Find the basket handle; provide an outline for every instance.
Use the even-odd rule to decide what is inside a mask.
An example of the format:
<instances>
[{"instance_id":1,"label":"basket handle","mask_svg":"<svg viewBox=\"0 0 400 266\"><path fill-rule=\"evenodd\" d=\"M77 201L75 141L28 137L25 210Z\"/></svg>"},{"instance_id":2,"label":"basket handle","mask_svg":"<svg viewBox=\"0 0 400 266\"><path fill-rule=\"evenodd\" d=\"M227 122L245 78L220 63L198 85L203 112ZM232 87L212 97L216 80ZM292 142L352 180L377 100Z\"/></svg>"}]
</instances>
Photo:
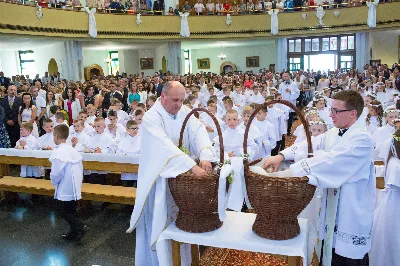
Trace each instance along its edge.
<instances>
[{"instance_id":1,"label":"basket handle","mask_svg":"<svg viewBox=\"0 0 400 266\"><path fill-rule=\"evenodd\" d=\"M208 114L212 119L217 129L219 139L220 147L220 164L223 164L224 162L224 148L223 143L222 132L219 124L217 120L207 109L203 108L193 108L186 117L183 123L180 133L179 143L179 147L181 147L183 143L183 137L185 128L188 121L191 116L197 112L204 112Z\"/></svg>"},{"instance_id":2,"label":"basket handle","mask_svg":"<svg viewBox=\"0 0 400 266\"><path fill-rule=\"evenodd\" d=\"M305 130L308 147L308 158L312 157L312 152L313 152L311 140L311 134L309 130L309 125L306 120L304 116L299 109L290 102L285 100L271 100L260 105L255 109L250 117L249 121L246 127L244 136L243 147L244 153L247 154L247 145L248 135L251 123L255 117L258 112L263 108L268 108L268 105L273 104L279 103L287 106L294 110L295 112L299 117L303 125ZM249 160L245 160L245 167L247 167L251 165L253 165L261 161L261 159L250 162L247 161Z\"/></svg>"}]
</instances>

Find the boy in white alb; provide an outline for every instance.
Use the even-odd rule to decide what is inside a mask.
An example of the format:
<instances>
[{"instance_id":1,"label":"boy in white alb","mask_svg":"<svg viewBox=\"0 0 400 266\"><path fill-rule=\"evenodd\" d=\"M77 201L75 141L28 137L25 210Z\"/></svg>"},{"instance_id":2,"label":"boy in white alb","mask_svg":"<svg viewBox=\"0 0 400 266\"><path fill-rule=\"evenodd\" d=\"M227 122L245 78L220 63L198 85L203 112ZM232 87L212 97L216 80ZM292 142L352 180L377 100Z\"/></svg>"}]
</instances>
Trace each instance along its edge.
<instances>
[{"instance_id":1,"label":"boy in white alb","mask_svg":"<svg viewBox=\"0 0 400 266\"><path fill-rule=\"evenodd\" d=\"M37 148L37 140L31 133L33 129L33 125L30 123L23 123L20 129L21 137L16 143L15 149L27 150L36 150ZM40 177L39 168L38 166L33 166L21 165L21 169L20 176L22 177L26 177L30 178L31 177L38 178Z\"/></svg>"},{"instance_id":2,"label":"boy in white alb","mask_svg":"<svg viewBox=\"0 0 400 266\"><path fill-rule=\"evenodd\" d=\"M268 107L268 114L266 119L272 124L275 130L276 147L271 151L271 156L277 155L280 150L285 148L286 147L282 147L282 140L287 131L287 124L285 118L286 117L284 112L278 108L273 104L269 104ZM273 98L274 97L270 96L266 98L267 102L273 100Z\"/></svg>"},{"instance_id":3,"label":"boy in white alb","mask_svg":"<svg viewBox=\"0 0 400 266\"><path fill-rule=\"evenodd\" d=\"M253 122L256 126L263 134L262 140L261 147L259 150L259 152L255 157L255 159L263 158L272 156L271 155L271 151L276 147L275 131L273 126L266 118L268 113L268 109L266 108L262 108L257 114L255 120L254 118Z\"/></svg>"},{"instance_id":4,"label":"boy in white alb","mask_svg":"<svg viewBox=\"0 0 400 266\"><path fill-rule=\"evenodd\" d=\"M207 132L211 140L218 136L217 128L213 120L209 115L204 112L200 117L201 117L200 121L204 124L205 124ZM221 131L224 126L224 122L218 117L216 116L217 110L217 106L214 102L210 102L208 105L207 109L215 118L218 122L221 128Z\"/></svg>"},{"instance_id":5,"label":"boy in white alb","mask_svg":"<svg viewBox=\"0 0 400 266\"><path fill-rule=\"evenodd\" d=\"M94 121L96 118L96 109L94 105L90 104L86 107L88 116L86 121L89 125L93 126L94 125Z\"/></svg>"},{"instance_id":6,"label":"boy in white alb","mask_svg":"<svg viewBox=\"0 0 400 266\"><path fill-rule=\"evenodd\" d=\"M243 146L244 136L245 130L239 127L240 120L239 120L237 111L233 110L229 110L226 114L226 120L227 128L222 134L224 142L224 159L226 160L231 157L235 157L244 156ZM250 134L247 143L248 147L247 152L248 152L248 156L251 161L254 157L258 149L258 146ZM219 144L219 138L218 136L212 141L216 144L214 146L217 152L219 158L220 149Z\"/></svg>"},{"instance_id":7,"label":"boy in white alb","mask_svg":"<svg viewBox=\"0 0 400 266\"><path fill-rule=\"evenodd\" d=\"M90 140L85 144L84 152L89 153L115 153L116 148L116 144L114 140L110 135L105 132L106 125L103 117L97 117L94 122L94 126L96 134L92 136ZM90 179L90 183L99 184L105 184L107 172L103 171L91 171Z\"/></svg>"},{"instance_id":8,"label":"boy in white alb","mask_svg":"<svg viewBox=\"0 0 400 266\"><path fill-rule=\"evenodd\" d=\"M93 127L87 122L86 122L88 118L88 115L86 111L83 110L79 112L79 114L78 119L83 121L84 125L83 132L84 132L89 136L95 134L95 131ZM74 132L74 125L69 126L70 134Z\"/></svg>"},{"instance_id":9,"label":"boy in white alb","mask_svg":"<svg viewBox=\"0 0 400 266\"><path fill-rule=\"evenodd\" d=\"M89 141L91 137L84 132L85 127L84 126L84 122L81 120L75 120L74 123L73 128L74 128L72 133L71 130L68 138L67 141L68 145L69 144L76 150L79 152L84 152L85 146ZM85 170L83 171L84 177L84 182L89 184L91 171L89 170Z\"/></svg>"},{"instance_id":10,"label":"boy in white alb","mask_svg":"<svg viewBox=\"0 0 400 266\"><path fill-rule=\"evenodd\" d=\"M105 132L111 136L115 141L118 144L120 140L122 140L126 135L126 131L124 127L119 122L117 112L111 109L110 109L108 113L108 120L110 123L108 124L106 129Z\"/></svg>"},{"instance_id":11,"label":"boy in white alb","mask_svg":"<svg viewBox=\"0 0 400 266\"><path fill-rule=\"evenodd\" d=\"M51 150L57 145L54 143L53 132L54 128L53 121L49 119L45 119L42 127L45 132L45 134L38 138L37 139L37 145L38 149L45 150Z\"/></svg>"},{"instance_id":12,"label":"boy in white alb","mask_svg":"<svg viewBox=\"0 0 400 266\"><path fill-rule=\"evenodd\" d=\"M70 231L67 233L62 235L65 240L79 242L85 234L87 230L87 228L83 222L78 218L77 211L77 201L81 199L81 193L83 172L82 157L76 150L66 143L69 133L69 129L67 125L60 124L54 130L54 141L59 147L53 151L49 159L52 165L50 175L52 184L55 188L55 192L54 197L57 204L57 214L67 221L70 227Z\"/></svg>"},{"instance_id":13,"label":"boy in white alb","mask_svg":"<svg viewBox=\"0 0 400 266\"><path fill-rule=\"evenodd\" d=\"M65 118L64 114L62 112L58 111L57 113L56 111L55 118L56 122L54 123L54 127L58 126L56 125L64 124L68 126L68 122Z\"/></svg>"},{"instance_id":14,"label":"boy in white alb","mask_svg":"<svg viewBox=\"0 0 400 266\"><path fill-rule=\"evenodd\" d=\"M127 122L126 127L127 134L125 138L121 140L118 146L116 153L132 156L139 155L140 153L140 137L138 134L139 128L137 122L131 120ZM138 175L137 173L121 173L121 178L123 186L128 187L137 187L137 183Z\"/></svg>"}]
</instances>

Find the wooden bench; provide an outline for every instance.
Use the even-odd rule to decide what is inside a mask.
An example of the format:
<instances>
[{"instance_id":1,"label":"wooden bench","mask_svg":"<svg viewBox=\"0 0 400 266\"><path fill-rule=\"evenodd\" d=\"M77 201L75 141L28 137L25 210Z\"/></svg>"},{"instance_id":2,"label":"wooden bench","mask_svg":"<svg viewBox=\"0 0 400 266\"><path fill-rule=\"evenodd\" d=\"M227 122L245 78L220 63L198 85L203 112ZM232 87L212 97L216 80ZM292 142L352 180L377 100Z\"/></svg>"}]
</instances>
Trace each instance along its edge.
<instances>
[{"instance_id":1,"label":"wooden bench","mask_svg":"<svg viewBox=\"0 0 400 266\"><path fill-rule=\"evenodd\" d=\"M121 204L134 205L136 196L136 188L93 184L83 183L82 186L82 200L88 200L106 202ZM15 192L49 196L54 196L55 189L50 180L36 179L7 176L2 177L4 178L0 178L0 191Z\"/></svg>"}]
</instances>

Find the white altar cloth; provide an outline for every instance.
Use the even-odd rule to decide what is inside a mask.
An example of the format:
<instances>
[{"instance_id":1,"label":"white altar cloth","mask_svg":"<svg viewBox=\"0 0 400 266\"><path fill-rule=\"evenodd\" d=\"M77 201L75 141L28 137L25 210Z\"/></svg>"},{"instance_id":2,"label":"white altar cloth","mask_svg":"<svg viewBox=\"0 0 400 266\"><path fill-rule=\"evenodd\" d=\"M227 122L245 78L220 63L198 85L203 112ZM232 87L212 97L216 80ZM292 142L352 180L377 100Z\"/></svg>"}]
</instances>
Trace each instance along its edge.
<instances>
[{"instance_id":1,"label":"white altar cloth","mask_svg":"<svg viewBox=\"0 0 400 266\"><path fill-rule=\"evenodd\" d=\"M182 243L186 243L223 248L282 255L291 256L301 256L303 259L303 265L311 265L313 250L313 246L315 242L315 233L306 219L298 219L301 231L299 236L289 240L278 241L265 239L255 234L251 229L257 214L234 212L228 211L227 216L222 227L214 231L205 233L191 233L185 232L177 228L174 222L167 227L160 236L156 245L159 262L159 266L172 266L171 239Z\"/></svg>"},{"instance_id":2,"label":"white altar cloth","mask_svg":"<svg viewBox=\"0 0 400 266\"><path fill-rule=\"evenodd\" d=\"M139 164L139 155L112 154L87 153L81 153L84 161L112 162L116 163L120 163ZM43 150L25 150L0 148L0 156L13 156L24 157L45 158L49 158L51 154L51 151Z\"/></svg>"}]
</instances>

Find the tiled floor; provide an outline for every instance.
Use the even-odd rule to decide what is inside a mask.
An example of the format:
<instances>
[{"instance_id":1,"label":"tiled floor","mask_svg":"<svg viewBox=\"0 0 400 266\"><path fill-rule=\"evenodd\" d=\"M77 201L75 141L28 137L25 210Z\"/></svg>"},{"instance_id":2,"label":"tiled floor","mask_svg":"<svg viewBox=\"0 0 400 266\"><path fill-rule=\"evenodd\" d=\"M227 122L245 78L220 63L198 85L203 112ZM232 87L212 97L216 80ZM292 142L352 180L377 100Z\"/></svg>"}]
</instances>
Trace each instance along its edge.
<instances>
[{"instance_id":1,"label":"tiled floor","mask_svg":"<svg viewBox=\"0 0 400 266\"><path fill-rule=\"evenodd\" d=\"M68 230L68 226L66 222L55 215L51 198L47 198L43 201L36 202L32 205L25 202L9 205L4 204L0 205L0 266L10 266L14 265L29 266L67 266L71 265L82 266L91 265L112 266L130 266L134 264L135 233L130 234L124 233L128 227L132 207L120 205L112 205L101 211L99 203L94 203L94 210L89 209L82 213L82 218L91 229L84 238L81 245L67 242L60 235Z\"/></svg>"}]
</instances>

